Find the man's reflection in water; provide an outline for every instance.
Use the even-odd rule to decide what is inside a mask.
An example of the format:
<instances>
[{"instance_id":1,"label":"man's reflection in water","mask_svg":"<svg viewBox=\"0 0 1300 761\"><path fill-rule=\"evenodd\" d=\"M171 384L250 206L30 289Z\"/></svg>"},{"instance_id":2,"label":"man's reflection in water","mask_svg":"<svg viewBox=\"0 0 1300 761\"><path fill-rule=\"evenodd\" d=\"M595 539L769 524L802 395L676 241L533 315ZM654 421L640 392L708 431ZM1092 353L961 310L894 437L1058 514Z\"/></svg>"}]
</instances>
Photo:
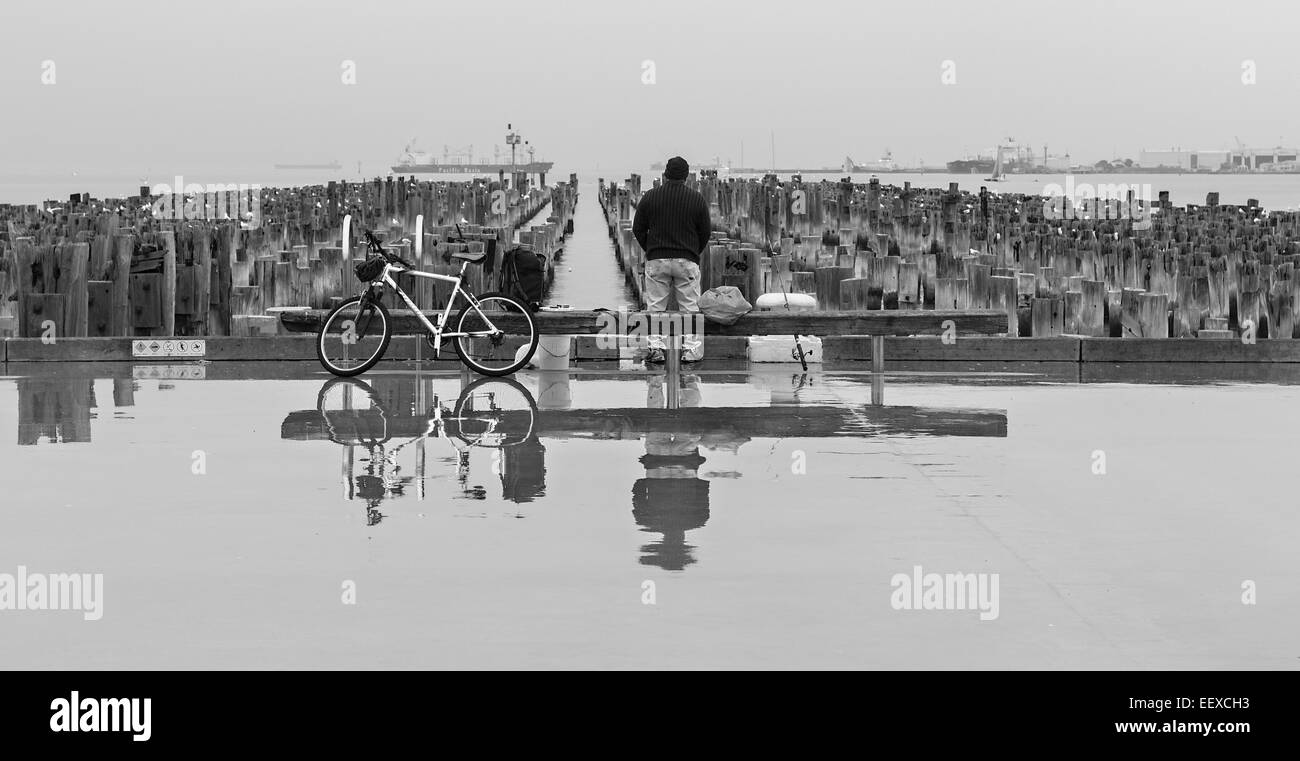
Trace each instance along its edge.
<instances>
[{"instance_id":1,"label":"man's reflection in water","mask_svg":"<svg viewBox=\"0 0 1300 761\"><path fill-rule=\"evenodd\" d=\"M646 454L639 459L646 471L645 477L637 480L633 487L633 518L644 531L662 534L662 540L643 545L640 563L670 570L681 570L695 562L692 553L694 547L685 542L685 532L705 526L709 516L709 482L698 477L698 470L706 459L699 453L700 435L647 431L645 438ZM682 375L679 396L679 407L698 407L700 403L700 381L697 375ZM654 375L649 378L647 407L655 409L665 408L664 375Z\"/></svg>"}]
</instances>

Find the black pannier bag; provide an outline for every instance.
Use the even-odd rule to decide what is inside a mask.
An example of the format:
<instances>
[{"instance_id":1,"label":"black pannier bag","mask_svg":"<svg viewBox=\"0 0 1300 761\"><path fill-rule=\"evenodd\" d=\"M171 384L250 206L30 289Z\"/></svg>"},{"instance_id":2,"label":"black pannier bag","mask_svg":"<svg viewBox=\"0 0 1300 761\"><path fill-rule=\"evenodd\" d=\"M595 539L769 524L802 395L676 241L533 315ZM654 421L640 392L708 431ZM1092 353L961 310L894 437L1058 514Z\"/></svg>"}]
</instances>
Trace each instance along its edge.
<instances>
[{"instance_id":1,"label":"black pannier bag","mask_svg":"<svg viewBox=\"0 0 1300 761\"><path fill-rule=\"evenodd\" d=\"M354 271L358 279L363 282L368 283L375 281L381 276L385 263L385 257L377 255L372 255L363 261L358 263L354 267Z\"/></svg>"},{"instance_id":2,"label":"black pannier bag","mask_svg":"<svg viewBox=\"0 0 1300 761\"><path fill-rule=\"evenodd\" d=\"M537 311L540 307L545 287L545 258L521 247L516 247L505 252L502 258L499 276L499 290L506 295L514 297L524 303L533 311Z\"/></svg>"}]
</instances>

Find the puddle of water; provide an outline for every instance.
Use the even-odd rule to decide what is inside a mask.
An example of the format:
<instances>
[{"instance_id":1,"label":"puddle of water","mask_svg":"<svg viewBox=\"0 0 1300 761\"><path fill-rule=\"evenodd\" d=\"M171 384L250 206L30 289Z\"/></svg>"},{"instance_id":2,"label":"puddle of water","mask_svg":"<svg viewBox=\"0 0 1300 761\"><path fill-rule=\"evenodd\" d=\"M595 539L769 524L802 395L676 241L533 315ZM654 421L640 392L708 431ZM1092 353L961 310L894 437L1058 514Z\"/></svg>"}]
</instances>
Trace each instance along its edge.
<instances>
[{"instance_id":1,"label":"puddle of water","mask_svg":"<svg viewBox=\"0 0 1300 761\"><path fill-rule=\"evenodd\" d=\"M1300 389L1273 375L1268 383L1156 384L1156 370L1123 371L1119 382L1077 382L1080 369L1027 366L991 374L959 373L953 365L892 368L882 405L872 405L871 377L851 367L802 374L788 369L703 369L682 379L679 410L666 409L665 376L602 367L481 382L457 374L371 373L360 383L332 383L306 364L209 365L205 377L139 378L129 365L10 366L0 385L0 471L7 486L0 516L0 572L103 573L103 618L86 622L77 611L5 611L0 666L460 666L1297 667L1293 636L1300 614L1292 557L1300 532L1290 485ZM997 575L996 618L987 598L944 610L897 609L898 578L919 566L924 573ZM1257 606L1241 602L1246 581L1259 589Z\"/></svg>"}]
</instances>

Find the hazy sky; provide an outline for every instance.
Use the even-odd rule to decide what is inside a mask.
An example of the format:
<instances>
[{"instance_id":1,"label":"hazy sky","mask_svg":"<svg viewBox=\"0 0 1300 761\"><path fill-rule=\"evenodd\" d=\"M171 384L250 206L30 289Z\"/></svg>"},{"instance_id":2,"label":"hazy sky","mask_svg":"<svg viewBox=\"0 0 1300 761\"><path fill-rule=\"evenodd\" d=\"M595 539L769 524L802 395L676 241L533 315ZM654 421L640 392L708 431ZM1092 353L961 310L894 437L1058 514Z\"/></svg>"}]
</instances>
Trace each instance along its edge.
<instances>
[{"instance_id":1,"label":"hazy sky","mask_svg":"<svg viewBox=\"0 0 1300 761\"><path fill-rule=\"evenodd\" d=\"M366 173L384 173L412 136L439 153L445 143L488 153L512 121L560 171L626 170L679 153L696 163L716 155L752 166L769 164L769 132L774 132L778 165L838 165L845 154L871 161L889 147L900 162L936 164L987 148L1007 136L1081 160L1136 155L1141 147L1230 147L1237 136L1248 145L1300 144L1300 44L1300 4L1292 0L1235 4L1207 0L927 2L650 2L558 0L531 3L471 0L136 2L2 2L0 177L40 176L48 172L231 172L283 162L364 162ZM356 85L342 84L343 61L355 61ZM1243 61L1254 61L1256 85L1243 85ZM944 61L955 63L956 84L943 85ZM644 60L654 61L655 84L643 84ZM51 60L56 84L41 83Z\"/></svg>"}]
</instances>

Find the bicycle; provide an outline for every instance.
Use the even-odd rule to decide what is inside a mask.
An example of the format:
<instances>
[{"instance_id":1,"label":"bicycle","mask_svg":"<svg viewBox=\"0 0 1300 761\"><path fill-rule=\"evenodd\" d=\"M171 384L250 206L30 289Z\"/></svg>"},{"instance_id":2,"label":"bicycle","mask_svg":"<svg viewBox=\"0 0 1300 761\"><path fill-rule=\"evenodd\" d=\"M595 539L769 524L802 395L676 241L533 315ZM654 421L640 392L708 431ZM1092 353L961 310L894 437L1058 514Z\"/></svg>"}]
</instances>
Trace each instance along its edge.
<instances>
[{"instance_id":1,"label":"bicycle","mask_svg":"<svg viewBox=\"0 0 1300 761\"><path fill-rule=\"evenodd\" d=\"M443 339L453 339L456 352L463 363L479 374L498 377L512 374L527 365L538 347L539 334L531 312L526 305L503 293L489 292L477 298L462 285L466 269L470 264L482 264L486 252L454 252L444 255L444 261L461 260L460 272L454 276L421 271L382 245L370 230L364 230L368 256L354 267L355 276L367 286L361 294L343 301L328 314L320 330L316 344L319 361L326 370L339 377L354 377L373 367L383 357L393 334L392 320L382 300L386 288L393 290L425 329L425 337L438 358ZM404 273L417 277L453 283L452 292L435 326L398 284L394 276ZM450 324L451 311L460 295L467 303ZM507 335L523 336L522 348L515 350L505 340ZM449 324L456 326L454 331L445 330Z\"/></svg>"}]
</instances>

